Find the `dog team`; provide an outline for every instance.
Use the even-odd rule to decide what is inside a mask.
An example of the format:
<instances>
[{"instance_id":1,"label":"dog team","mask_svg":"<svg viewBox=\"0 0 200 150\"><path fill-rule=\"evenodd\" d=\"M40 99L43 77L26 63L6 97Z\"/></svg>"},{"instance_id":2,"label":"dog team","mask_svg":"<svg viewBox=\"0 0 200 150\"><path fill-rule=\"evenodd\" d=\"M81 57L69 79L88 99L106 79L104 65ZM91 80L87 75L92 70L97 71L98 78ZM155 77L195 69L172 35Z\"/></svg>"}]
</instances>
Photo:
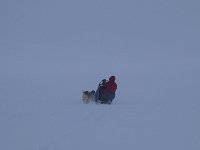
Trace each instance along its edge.
<instances>
[{"instance_id":1,"label":"dog team","mask_svg":"<svg viewBox=\"0 0 200 150\"><path fill-rule=\"evenodd\" d=\"M90 91L83 91L82 95L82 99L84 103L89 103L94 101L99 104L111 104L114 98L115 98L115 94L117 89L117 85L115 81L116 80L115 76L111 76L109 79L109 80L104 79L100 82L96 91L96 93L94 90Z\"/></svg>"}]
</instances>

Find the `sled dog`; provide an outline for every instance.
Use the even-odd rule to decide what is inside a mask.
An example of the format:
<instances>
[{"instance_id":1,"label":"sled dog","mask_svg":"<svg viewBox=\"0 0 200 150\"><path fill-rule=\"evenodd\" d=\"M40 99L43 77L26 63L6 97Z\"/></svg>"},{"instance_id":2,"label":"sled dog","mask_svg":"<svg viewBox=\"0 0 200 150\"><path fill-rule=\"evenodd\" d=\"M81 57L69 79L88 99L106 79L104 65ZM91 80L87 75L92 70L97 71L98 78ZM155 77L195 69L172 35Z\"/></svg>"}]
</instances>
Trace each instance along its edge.
<instances>
[{"instance_id":1,"label":"sled dog","mask_svg":"<svg viewBox=\"0 0 200 150\"><path fill-rule=\"evenodd\" d=\"M91 91L83 91L82 94L82 99L84 103L89 103L93 101L94 101L95 97L95 91L93 90Z\"/></svg>"}]
</instances>

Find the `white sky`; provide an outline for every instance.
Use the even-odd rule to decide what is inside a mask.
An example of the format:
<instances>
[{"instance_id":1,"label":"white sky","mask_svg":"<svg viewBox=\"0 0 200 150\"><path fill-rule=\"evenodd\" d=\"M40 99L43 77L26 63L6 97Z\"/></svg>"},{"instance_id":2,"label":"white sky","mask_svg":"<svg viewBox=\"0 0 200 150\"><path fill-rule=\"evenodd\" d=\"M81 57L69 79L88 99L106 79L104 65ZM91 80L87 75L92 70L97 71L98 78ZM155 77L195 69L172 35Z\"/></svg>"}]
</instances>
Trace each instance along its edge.
<instances>
[{"instance_id":1,"label":"white sky","mask_svg":"<svg viewBox=\"0 0 200 150\"><path fill-rule=\"evenodd\" d=\"M58 46L72 50L83 50L102 51L106 53L114 51L124 51L128 52L133 51L147 51L147 49L154 52L165 51L190 52L191 55L196 55L199 49L200 29L200 2L197 0L170 0L166 1L162 0L127 0L123 1L115 0L83 0L67 0L69 1L61 0L54 1L52 0L37 0L33 1L29 0L21 0L17 1L13 0L1 0L0 5L0 17L1 21L0 28L0 43L9 40L25 43L41 44Z\"/></svg>"}]
</instances>

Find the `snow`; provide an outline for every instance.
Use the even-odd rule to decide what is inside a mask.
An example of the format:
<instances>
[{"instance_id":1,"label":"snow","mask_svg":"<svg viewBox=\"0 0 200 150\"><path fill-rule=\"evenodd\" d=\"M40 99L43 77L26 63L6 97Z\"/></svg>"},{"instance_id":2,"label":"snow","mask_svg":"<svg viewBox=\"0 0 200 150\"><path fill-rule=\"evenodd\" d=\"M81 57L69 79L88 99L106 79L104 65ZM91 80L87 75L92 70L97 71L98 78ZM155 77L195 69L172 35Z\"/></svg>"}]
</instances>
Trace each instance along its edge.
<instances>
[{"instance_id":1,"label":"snow","mask_svg":"<svg viewBox=\"0 0 200 150\"><path fill-rule=\"evenodd\" d=\"M65 70L58 69L58 73L47 64L48 69L35 73L37 69L28 68L31 65L20 62L26 66L28 70L23 70L27 73L15 71L18 64L6 64L6 66L13 65L13 74L9 73L11 68L4 67L1 76L1 92L0 115L1 121L0 128L1 132L0 139L0 149L9 150L15 149L16 150L35 150L76 149L90 150L95 149L140 149L138 150L150 149L161 150L159 149L185 150L189 149L196 150L200 148L200 128L200 116L199 88L200 82L198 78L200 74L199 70L200 64L191 60L190 62L179 63L172 62L159 64L155 63L147 63L129 66L133 70L131 73L116 71L117 77L118 88L116 97L112 105L83 104L81 100L81 89L95 89L101 78L94 79L95 74L86 69L75 70L71 75ZM17 67L20 71L23 68ZM84 68L85 64L80 66ZM107 77L102 75L102 78Z\"/></svg>"},{"instance_id":2,"label":"snow","mask_svg":"<svg viewBox=\"0 0 200 150\"><path fill-rule=\"evenodd\" d=\"M194 0L188 1L181 1L177 0L163 2L155 0L151 1L115 1L111 0L103 1L53 1L16 1L0 1L0 17L1 21L0 28L0 150L106 150L190 150L200 150L200 144L200 60L200 40L199 2ZM115 75L118 88L112 105L97 105L93 103L85 104L81 101L81 90L96 90L98 83L104 78L108 79L111 75Z\"/></svg>"}]
</instances>

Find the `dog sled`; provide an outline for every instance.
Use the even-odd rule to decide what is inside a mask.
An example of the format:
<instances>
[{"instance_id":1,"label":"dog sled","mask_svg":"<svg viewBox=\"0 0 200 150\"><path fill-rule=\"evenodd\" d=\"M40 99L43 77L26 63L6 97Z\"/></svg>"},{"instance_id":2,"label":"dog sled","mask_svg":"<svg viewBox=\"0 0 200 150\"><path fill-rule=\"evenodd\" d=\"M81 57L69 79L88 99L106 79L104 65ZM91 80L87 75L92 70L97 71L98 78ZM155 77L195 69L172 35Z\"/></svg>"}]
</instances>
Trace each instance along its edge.
<instances>
[{"instance_id":1,"label":"dog sled","mask_svg":"<svg viewBox=\"0 0 200 150\"><path fill-rule=\"evenodd\" d=\"M98 104L100 103L101 104L111 104L113 100L115 97L115 93L117 89L117 85L115 81L115 76L111 76L108 81L105 79L104 79L100 82L96 91L96 92L93 90L89 92L90 91L84 91L83 94L83 100L86 104L87 103L94 101Z\"/></svg>"},{"instance_id":2,"label":"dog sled","mask_svg":"<svg viewBox=\"0 0 200 150\"><path fill-rule=\"evenodd\" d=\"M105 85L107 81L108 80L104 79L98 84L98 87L96 91L96 93L94 90L90 91L83 91L82 94L82 98L83 102L87 104L93 102L95 102L97 104L102 104L104 103L100 100L102 96L104 93L105 89Z\"/></svg>"}]
</instances>

